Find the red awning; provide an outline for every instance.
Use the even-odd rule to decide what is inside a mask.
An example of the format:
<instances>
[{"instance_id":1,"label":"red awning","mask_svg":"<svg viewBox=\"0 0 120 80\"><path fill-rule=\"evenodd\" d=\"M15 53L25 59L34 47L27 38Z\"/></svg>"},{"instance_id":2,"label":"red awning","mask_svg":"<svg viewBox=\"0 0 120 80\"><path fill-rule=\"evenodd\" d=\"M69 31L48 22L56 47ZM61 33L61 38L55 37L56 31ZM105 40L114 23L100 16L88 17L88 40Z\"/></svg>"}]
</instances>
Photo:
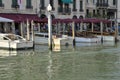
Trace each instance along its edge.
<instances>
[{"instance_id":1,"label":"red awning","mask_svg":"<svg viewBox=\"0 0 120 80\"><path fill-rule=\"evenodd\" d=\"M66 18L68 19L61 19L61 21L59 22L66 23L71 23L72 22L79 23L83 22L84 23L101 23L99 22L107 23L111 21L99 19L90 18L82 19L72 19Z\"/></svg>"},{"instance_id":2,"label":"red awning","mask_svg":"<svg viewBox=\"0 0 120 80\"><path fill-rule=\"evenodd\" d=\"M83 22L83 19L74 19L72 20L76 23L80 23Z\"/></svg>"},{"instance_id":3,"label":"red awning","mask_svg":"<svg viewBox=\"0 0 120 80\"><path fill-rule=\"evenodd\" d=\"M30 21L34 20L32 21L36 22L40 22L40 18L35 14L26 14L12 13L0 13L0 16L6 18L14 20L16 22L23 22L27 21L27 19Z\"/></svg>"},{"instance_id":4,"label":"red awning","mask_svg":"<svg viewBox=\"0 0 120 80\"><path fill-rule=\"evenodd\" d=\"M87 18L85 19L79 19L74 21L77 23L81 23L79 22L88 23L100 23L101 22L106 23L110 23L112 21L100 19L92 18Z\"/></svg>"},{"instance_id":5,"label":"red awning","mask_svg":"<svg viewBox=\"0 0 120 80\"><path fill-rule=\"evenodd\" d=\"M61 21L59 22L65 23L69 23L73 22L73 19L68 18L66 19L61 19Z\"/></svg>"},{"instance_id":6,"label":"red awning","mask_svg":"<svg viewBox=\"0 0 120 80\"><path fill-rule=\"evenodd\" d=\"M55 19L53 19L52 22L54 24L61 22L61 19L57 18Z\"/></svg>"},{"instance_id":7,"label":"red awning","mask_svg":"<svg viewBox=\"0 0 120 80\"><path fill-rule=\"evenodd\" d=\"M57 19L52 19L52 24L57 24L55 23L61 22L61 19L55 18ZM40 20L40 23L48 23L48 18L44 18Z\"/></svg>"}]
</instances>

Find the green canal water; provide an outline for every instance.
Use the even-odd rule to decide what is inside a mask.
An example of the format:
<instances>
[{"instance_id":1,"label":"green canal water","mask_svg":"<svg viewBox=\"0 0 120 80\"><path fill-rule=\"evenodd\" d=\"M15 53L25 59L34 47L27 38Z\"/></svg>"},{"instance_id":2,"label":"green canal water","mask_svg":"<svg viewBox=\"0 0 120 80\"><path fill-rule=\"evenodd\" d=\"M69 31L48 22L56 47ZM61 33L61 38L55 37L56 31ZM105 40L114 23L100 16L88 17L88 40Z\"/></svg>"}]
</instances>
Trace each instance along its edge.
<instances>
[{"instance_id":1,"label":"green canal water","mask_svg":"<svg viewBox=\"0 0 120 80\"><path fill-rule=\"evenodd\" d=\"M116 44L112 43L109 43L105 44L92 44L94 45L88 44L77 44L77 46L73 48L74 47L61 47L60 51L58 48L52 51L50 51L48 50L48 46L38 45L35 46L35 50L33 51L34 50L17 51L19 52L13 51L9 51L1 50L0 53L0 80L120 80L120 43Z\"/></svg>"}]
</instances>

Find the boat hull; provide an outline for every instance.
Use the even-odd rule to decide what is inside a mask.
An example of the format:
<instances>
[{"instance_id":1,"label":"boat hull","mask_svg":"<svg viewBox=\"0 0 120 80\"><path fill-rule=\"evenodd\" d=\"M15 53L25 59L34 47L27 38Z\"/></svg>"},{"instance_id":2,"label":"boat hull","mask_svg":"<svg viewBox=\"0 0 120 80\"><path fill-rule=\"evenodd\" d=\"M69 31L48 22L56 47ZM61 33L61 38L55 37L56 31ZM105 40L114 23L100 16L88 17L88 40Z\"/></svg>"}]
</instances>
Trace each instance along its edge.
<instances>
[{"instance_id":1,"label":"boat hull","mask_svg":"<svg viewBox=\"0 0 120 80\"><path fill-rule=\"evenodd\" d=\"M12 49L16 50L23 49L29 49L33 48L33 41L28 41L22 42L8 41L0 41L0 48L3 49Z\"/></svg>"},{"instance_id":2,"label":"boat hull","mask_svg":"<svg viewBox=\"0 0 120 80\"><path fill-rule=\"evenodd\" d=\"M73 45L73 39L71 38L53 38L53 44L56 46L64 46Z\"/></svg>"},{"instance_id":3,"label":"boat hull","mask_svg":"<svg viewBox=\"0 0 120 80\"><path fill-rule=\"evenodd\" d=\"M75 37L75 42L80 43L78 42L89 43L95 43L100 42L100 39L96 37L97 38L91 38L79 37Z\"/></svg>"},{"instance_id":4,"label":"boat hull","mask_svg":"<svg viewBox=\"0 0 120 80\"><path fill-rule=\"evenodd\" d=\"M85 43L86 42L86 43L97 43L97 42L100 42L101 40L100 38L84 38L84 37L75 37L75 41L76 43L82 42ZM38 36L35 36L35 44L48 44L48 38L45 38L45 37L38 37ZM73 40L72 37L68 37L69 39L66 38L68 42L70 40L69 45L71 41L71 45L73 42L71 40ZM57 39L55 39L55 41L61 41ZM64 41L64 38L63 41ZM57 42L56 42L58 44ZM60 38L59 38L60 39ZM62 40L61 40L62 41ZM65 41L66 41L66 40ZM63 44L64 44L64 43Z\"/></svg>"},{"instance_id":5,"label":"boat hull","mask_svg":"<svg viewBox=\"0 0 120 80\"><path fill-rule=\"evenodd\" d=\"M48 44L48 38L43 37L35 36L35 40L34 38L35 44Z\"/></svg>"},{"instance_id":6,"label":"boat hull","mask_svg":"<svg viewBox=\"0 0 120 80\"><path fill-rule=\"evenodd\" d=\"M104 36L103 35L103 41L110 42L108 41L113 41L114 42L115 41L115 37L113 36ZM98 35L100 36L96 36L100 39L102 38L102 36Z\"/></svg>"}]
</instances>

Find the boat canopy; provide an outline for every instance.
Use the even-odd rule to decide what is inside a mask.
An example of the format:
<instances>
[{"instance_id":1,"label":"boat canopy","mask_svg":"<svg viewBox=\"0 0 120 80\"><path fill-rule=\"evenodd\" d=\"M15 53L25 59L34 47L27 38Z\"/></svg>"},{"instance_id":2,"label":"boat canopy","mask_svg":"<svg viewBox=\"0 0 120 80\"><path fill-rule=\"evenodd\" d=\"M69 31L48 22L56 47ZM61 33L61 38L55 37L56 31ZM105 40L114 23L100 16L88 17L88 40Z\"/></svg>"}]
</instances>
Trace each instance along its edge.
<instances>
[{"instance_id":1,"label":"boat canopy","mask_svg":"<svg viewBox=\"0 0 120 80\"><path fill-rule=\"evenodd\" d=\"M0 22L13 22L14 20L2 17L0 17Z\"/></svg>"},{"instance_id":2,"label":"boat canopy","mask_svg":"<svg viewBox=\"0 0 120 80\"><path fill-rule=\"evenodd\" d=\"M28 19L28 21L32 21L33 20L35 22L39 22L40 20L40 18L36 15L38 14L24 14L16 13L18 14L14 13L0 13L0 17L9 18L7 19L15 20L13 21L18 23L22 22L26 22Z\"/></svg>"}]
</instances>

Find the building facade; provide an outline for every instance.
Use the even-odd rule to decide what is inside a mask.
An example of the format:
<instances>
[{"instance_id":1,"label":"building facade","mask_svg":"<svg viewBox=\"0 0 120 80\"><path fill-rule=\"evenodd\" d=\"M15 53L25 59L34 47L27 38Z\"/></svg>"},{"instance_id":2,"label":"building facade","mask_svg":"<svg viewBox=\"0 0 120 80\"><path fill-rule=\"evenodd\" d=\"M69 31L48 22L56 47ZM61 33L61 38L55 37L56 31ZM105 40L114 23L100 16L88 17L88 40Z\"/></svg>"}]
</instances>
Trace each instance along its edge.
<instances>
[{"instance_id":1,"label":"building facade","mask_svg":"<svg viewBox=\"0 0 120 80\"><path fill-rule=\"evenodd\" d=\"M55 18L101 18L114 19L116 16L116 12L118 11L118 19L120 17L119 13L120 14L119 4L119 0L73 0L73 2L71 3L63 3L62 0L0 0L0 13L14 13L31 14L37 14L40 18L44 18L47 17L47 10L46 10L49 3L51 4L52 8L52 17ZM117 4L118 6L118 10L117 9Z\"/></svg>"}]
</instances>

